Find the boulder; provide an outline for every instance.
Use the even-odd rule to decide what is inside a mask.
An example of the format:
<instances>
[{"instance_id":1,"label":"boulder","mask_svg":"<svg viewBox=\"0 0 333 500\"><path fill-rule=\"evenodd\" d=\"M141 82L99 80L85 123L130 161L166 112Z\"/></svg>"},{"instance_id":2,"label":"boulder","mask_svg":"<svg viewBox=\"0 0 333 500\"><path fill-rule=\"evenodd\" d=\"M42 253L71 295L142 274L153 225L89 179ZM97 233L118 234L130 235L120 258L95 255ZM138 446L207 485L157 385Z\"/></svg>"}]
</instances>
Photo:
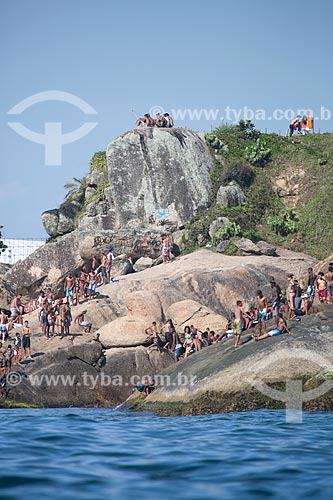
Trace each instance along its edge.
<instances>
[{"instance_id":1,"label":"boulder","mask_svg":"<svg viewBox=\"0 0 333 500\"><path fill-rule=\"evenodd\" d=\"M162 223L178 227L188 221L199 211L208 207L211 186L211 182L209 173L212 167L212 159L206 143L193 131L186 129L137 128L124 134L112 142L107 149L107 161L109 178L116 214L116 220L119 226L124 227L128 222L135 220L135 226L141 225L158 226Z\"/></svg>"},{"instance_id":2,"label":"boulder","mask_svg":"<svg viewBox=\"0 0 333 500\"><path fill-rule=\"evenodd\" d=\"M16 371L21 379L20 385L11 386L8 382L7 387L9 391L8 397L17 402L44 407L93 406L97 403L108 404L118 404L124 401L132 392L132 388L142 381L147 377L154 377L165 368L174 363L173 356L167 351L159 352L153 349L148 353L145 348L110 349L103 353L100 342L90 341L79 345L62 348L46 353L39 353L38 357L34 356L32 362L22 364Z\"/></svg>"},{"instance_id":3,"label":"boulder","mask_svg":"<svg viewBox=\"0 0 333 500\"><path fill-rule=\"evenodd\" d=\"M276 246L270 244L265 241L258 241L256 245L259 249L261 254L264 255L272 256L276 256Z\"/></svg>"},{"instance_id":4,"label":"boulder","mask_svg":"<svg viewBox=\"0 0 333 500\"><path fill-rule=\"evenodd\" d=\"M226 186L220 186L220 187L217 193L216 202L217 205L222 207L226 207L226 208L245 204L245 198L244 194L242 190L236 181L232 181Z\"/></svg>"},{"instance_id":5,"label":"boulder","mask_svg":"<svg viewBox=\"0 0 333 500\"><path fill-rule=\"evenodd\" d=\"M223 253L227 251L230 245L230 241L228 240L224 240L219 242L216 247L216 251L219 253Z\"/></svg>"},{"instance_id":6,"label":"boulder","mask_svg":"<svg viewBox=\"0 0 333 500\"><path fill-rule=\"evenodd\" d=\"M5 275L5 279L11 284L18 286L28 292L30 296L34 296L38 289L50 286L56 295L63 295L63 282L64 276L68 271L77 272L84 263L78 252L79 243L77 230L63 236L42 246L22 261L17 262Z\"/></svg>"},{"instance_id":7,"label":"boulder","mask_svg":"<svg viewBox=\"0 0 333 500\"><path fill-rule=\"evenodd\" d=\"M140 347L136 348L119 348L109 349L105 351L106 363L102 370L105 382L112 381L115 383L107 383L99 388L99 392L103 400L110 401L118 404L123 402L132 392L133 388L146 379L150 380L155 377L164 369L174 364L173 356L166 350L160 353L157 349L151 349L148 353L146 348Z\"/></svg>"},{"instance_id":8,"label":"boulder","mask_svg":"<svg viewBox=\"0 0 333 500\"><path fill-rule=\"evenodd\" d=\"M134 271L139 272L144 270L152 266L154 260L149 257L140 257L135 263L133 267Z\"/></svg>"},{"instance_id":9,"label":"boulder","mask_svg":"<svg viewBox=\"0 0 333 500\"><path fill-rule=\"evenodd\" d=\"M182 301L176 302L169 307L165 313L167 318L172 318L177 331L182 332L185 326L189 326L192 324L200 330L204 331L208 325L213 330L219 333L226 324L226 317L217 314L209 308L204 306L198 302L193 300L188 299Z\"/></svg>"},{"instance_id":10,"label":"boulder","mask_svg":"<svg viewBox=\"0 0 333 500\"><path fill-rule=\"evenodd\" d=\"M218 232L224 225L226 225L230 224L230 220L226 217L219 217L213 221L210 225L209 230L209 234L212 239L214 233Z\"/></svg>"},{"instance_id":11,"label":"boulder","mask_svg":"<svg viewBox=\"0 0 333 500\"><path fill-rule=\"evenodd\" d=\"M82 207L81 203L72 201L74 202L65 202L61 208L57 209L48 210L42 213L42 222L44 227L46 231L51 237L55 237L69 233L75 229L75 224L74 220L76 215L78 214Z\"/></svg>"},{"instance_id":12,"label":"boulder","mask_svg":"<svg viewBox=\"0 0 333 500\"><path fill-rule=\"evenodd\" d=\"M242 238L234 243L236 247L244 253L247 254L265 255L270 256L276 256L276 247L264 241L259 241L256 245L250 240L246 238Z\"/></svg>"},{"instance_id":13,"label":"boulder","mask_svg":"<svg viewBox=\"0 0 333 500\"><path fill-rule=\"evenodd\" d=\"M9 393L9 399L43 407L60 407L93 405L97 398L98 390L92 391L92 382L98 378L100 368L105 360L101 345L97 342L87 342L78 346L68 347L52 351L34 358L34 362L22 365L16 371L21 375L21 383L13 388L8 383Z\"/></svg>"},{"instance_id":14,"label":"boulder","mask_svg":"<svg viewBox=\"0 0 333 500\"><path fill-rule=\"evenodd\" d=\"M116 319L105 325L98 330L99 335L99 339L104 348L108 349L118 347L133 347L143 345L149 345L151 342L144 330L150 325L141 318L136 319L135 317L129 316L125 316Z\"/></svg>"},{"instance_id":15,"label":"boulder","mask_svg":"<svg viewBox=\"0 0 333 500\"><path fill-rule=\"evenodd\" d=\"M238 249L247 254L253 254L260 255L261 253L260 249L249 239L245 238L242 238L234 242L235 245Z\"/></svg>"}]
</instances>

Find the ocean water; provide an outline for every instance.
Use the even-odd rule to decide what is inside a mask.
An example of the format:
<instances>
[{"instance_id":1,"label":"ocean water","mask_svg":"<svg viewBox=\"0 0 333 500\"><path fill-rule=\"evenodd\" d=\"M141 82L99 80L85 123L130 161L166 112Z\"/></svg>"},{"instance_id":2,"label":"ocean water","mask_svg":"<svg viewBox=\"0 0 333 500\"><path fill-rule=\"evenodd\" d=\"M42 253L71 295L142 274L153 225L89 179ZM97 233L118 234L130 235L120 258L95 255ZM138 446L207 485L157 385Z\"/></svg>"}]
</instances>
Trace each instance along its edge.
<instances>
[{"instance_id":1,"label":"ocean water","mask_svg":"<svg viewBox=\"0 0 333 500\"><path fill-rule=\"evenodd\" d=\"M284 411L263 411L192 417L162 418L150 414L126 413L105 409L20 409L16 410L0 410L1 425L0 436L0 500L24 499L71 500L116 499L155 500L174 499L204 500L237 499L329 499L333 497L333 413L304 413L302 424L286 424Z\"/></svg>"}]
</instances>

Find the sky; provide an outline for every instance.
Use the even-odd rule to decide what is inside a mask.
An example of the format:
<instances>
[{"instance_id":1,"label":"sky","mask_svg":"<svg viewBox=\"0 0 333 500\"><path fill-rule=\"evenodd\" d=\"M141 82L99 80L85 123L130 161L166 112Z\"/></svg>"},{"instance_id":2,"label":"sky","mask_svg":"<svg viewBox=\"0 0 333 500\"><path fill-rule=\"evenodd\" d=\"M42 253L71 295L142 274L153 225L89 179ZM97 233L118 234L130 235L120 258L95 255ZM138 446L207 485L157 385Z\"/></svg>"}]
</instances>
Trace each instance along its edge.
<instances>
[{"instance_id":1,"label":"sky","mask_svg":"<svg viewBox=\"0 0 333 500\"><path fill-rule=\"evenodd\" d=\"M291 116L298 110L311 109L317 119L314 126L322 132L333 132L333 91L332 40L333 2L329 0L304 0L300 2L256 0L212 0L205 2L194 0L143 1L85 0L0 0L0 45L2 72L0 100L1 168L0 193L2 209L0 221L6 238L47 238L40 219L42 211L59 207L66 193L63 185L75 177L82 177L89 172L89 162L94 152L104 150L112 140L135 126L135 116L159 108L174 114L176 125L206 132L222 123L231 123L251 117L259 130L284 134ZM97 124L83 137L80 127L87 123ZM73 142L62 144L67 138L61 136L76 131ZM28 130L28 137L22 137L22 125ZM13 129L8 123L18 123L20 128ZM16 105L29 98L21 107Z\"/></svg>"}]
</instances>

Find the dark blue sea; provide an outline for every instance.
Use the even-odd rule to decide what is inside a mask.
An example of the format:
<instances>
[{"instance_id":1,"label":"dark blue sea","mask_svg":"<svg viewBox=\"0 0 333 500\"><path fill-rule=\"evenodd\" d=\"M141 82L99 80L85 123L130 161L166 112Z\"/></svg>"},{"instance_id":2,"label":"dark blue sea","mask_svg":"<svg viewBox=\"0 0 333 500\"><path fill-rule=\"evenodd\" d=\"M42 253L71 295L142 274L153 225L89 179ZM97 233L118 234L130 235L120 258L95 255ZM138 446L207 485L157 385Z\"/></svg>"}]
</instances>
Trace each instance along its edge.
<instances>
[{"instance_id":1,"label":"dark blue sea","mask_svg":"<svg viewBox=\"0 0 333 500\"><path fill-rule=\"evenodd\" d=\"M0 500L28 499L69 500L118 499L152 500L177 499L202 500L238 499L329 499L333 497L333 413L303 413L303 423L286 423L284 411L263 411L192 417L163 418L148 414L124 413L106 409L14 409L0 411L1 424L0 431Z\"/></svg>"}]
</instances>

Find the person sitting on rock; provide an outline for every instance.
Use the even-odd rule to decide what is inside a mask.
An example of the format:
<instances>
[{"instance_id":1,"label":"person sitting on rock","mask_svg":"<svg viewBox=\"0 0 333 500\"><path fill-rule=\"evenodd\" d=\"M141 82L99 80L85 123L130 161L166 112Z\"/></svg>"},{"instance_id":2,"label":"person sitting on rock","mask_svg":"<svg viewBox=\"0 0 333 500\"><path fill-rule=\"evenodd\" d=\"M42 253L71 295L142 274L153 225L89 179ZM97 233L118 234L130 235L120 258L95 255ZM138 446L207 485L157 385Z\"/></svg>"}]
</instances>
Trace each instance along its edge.
<instances>
[{"instance_id":1,"label":"person sitting on rock","mask_svg":"<svg viewBox=\"0 0 333 500\"><path fill-rule=\"evenodd\" d=\"M154 125L154 121L152 117L151 117L149 113L145 113L143 118L138 118L136 123L136 127L153 127Z\"/></svg>"},{"instance_id":2,"label":"person sitting on rock","mask_svg":"<svg viewBox=\"0 0 333 500\"><path fill-rule=\"evenodd\" d=\"M170 113L164 113L163 118L164 116L165 123L164 127L168 128L172 128L174 126L174 122L173 118L168 114Z\"/></svg>"},{"instance_id":3,"label":"person sitting on rock","mask_svg":"<svg viewBox=\"0 0 333 500\"><path fill-rule=\"evenodd\" d=\"M155 126L161 128L165 127L166 123L164 116L162 116L158 111L155 116L154 123Z\"/></svg>"},{"instance_id":4,"label":"person sitting on rock","mask_svg":"<svg viewBox=\"0 0 333 500\"><path fill-rule=\"evenodd\" d=\"M279 313L277 317L276 325L276 329L270 331L259 336L252 336L256 342L270 337L285 333L286 331L289 335L293 335L292 334L288 328L285 320L282 313Z\"/></svg>"},{"instance_id":5,"label":"person sitting on rock","mask_svg":"<svg viewBox=\"0 0 333 500\"><path fill-rule=\"evenodd\" d=\"M191 337L193 340L195 346L195 350L199 352L202 348L202 343L199 337L199 333L197 328L192 325L190 326L191 336ZM215 333L214 331L214 335L215 337Z\"/></svg>"},{"instance_id":6,"label":"person sitting on rock","mask_svg":"<svg viewBox=\"0 0 333 500\"><path fill-rule=\"evenodd\" d=\"M85 321L85 315L87 314L87 310L85 310L83 311L75 317L74 322L75 323L79 325L81 327L83 327L85 333L90 333L92 328L92 323L87 321Z\"/></svg>"},{"instance_id":7,"label":"person sitting on rock","mask_svg":"<svg viewBox=\"0 0 333 500\"><path fill-rule=\"evenodd\" d=\"M185 326L184 331L185 336L185 340L183 346L183 347L185 351L184 355L184 359L188 357L196 351L195 347L194 340L192 337L190 328L189 326Z\"/></svg>"}]
</instances>

